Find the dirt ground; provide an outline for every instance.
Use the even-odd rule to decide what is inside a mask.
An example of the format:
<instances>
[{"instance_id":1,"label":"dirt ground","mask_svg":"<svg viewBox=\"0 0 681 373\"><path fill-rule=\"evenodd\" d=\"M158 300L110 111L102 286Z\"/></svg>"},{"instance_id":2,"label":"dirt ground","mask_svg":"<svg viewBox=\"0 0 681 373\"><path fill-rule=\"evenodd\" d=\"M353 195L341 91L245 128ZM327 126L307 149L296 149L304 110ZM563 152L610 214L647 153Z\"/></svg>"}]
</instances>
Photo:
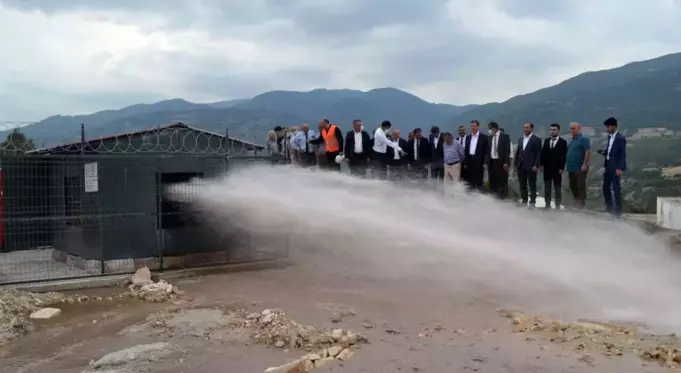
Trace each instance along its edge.
<instances>
[{"instance_id":1,"label":"dirt ground","mask_svg":"<svg viewBox=\"0 0 681 373\"><path fill-rule=\"evenodd\" d=\"M551 342L540 334L514 333L514 324L498 313L506 305L489 301L490 297L448 292L425 279L378 281L368 277L337 274L325 275L297 265L284 268L229 274L218 274L173 281L185 294L176 302L148 303L129 298L82 304L67 304L58 318L39 324L37 329L0 350L1 373L77 373L95 371L111 373L163 372L172 373L239 373L262 372L269 367L282 365L305 354L302 350L252 344L240 336L215 330L221 329L214 312L239 307L255 312L280 307L292 319L304 325L353 330L368 338L369 343L360 346L351 360L329 364L314 371L323 372L588 372L665 372L671 369L654 362L647 362L632 354L606 356L598 351L577 351L574 344ZM130 364L90 370L87 364L109 353L133 346L166 341L164 356L155 362L140 360ZM173 330L149 326L148 315L170 308L177 317ZM110 288L77 292L91 298L108 296L123 290Z\"/></svg>"}]
</instances>

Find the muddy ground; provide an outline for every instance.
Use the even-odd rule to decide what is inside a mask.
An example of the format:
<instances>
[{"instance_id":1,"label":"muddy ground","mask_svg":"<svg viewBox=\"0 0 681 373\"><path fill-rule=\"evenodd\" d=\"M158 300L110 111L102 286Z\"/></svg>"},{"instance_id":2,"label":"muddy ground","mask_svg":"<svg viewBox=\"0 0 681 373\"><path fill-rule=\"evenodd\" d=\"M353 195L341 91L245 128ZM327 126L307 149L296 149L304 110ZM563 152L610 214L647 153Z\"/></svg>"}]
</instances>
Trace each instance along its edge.
<instances>
[{"instance_id":1,"label":"muddy ground","mask_svg":"<svg viewBox=\"0 0 681 373\"><path fill-rule=\"evenodd\" d=\"M449 292L425 279L379 281L366 277L339 274L327 275L299 266L230 274L217 274L172 282L186 293L173 302L151 303L127 297L62 306L63 313L52 320L39 323L34 331L0 349L1 373L77 373L95 371L111 373L163 372L172 373L237 373L262 372L269 367L282 365L305 354L305 348L287 346L277 347L253 343L246 335L232 331L223 316L236 309L259 313L266 309L281 308L292 319L302 324L333 329L342 328L362 333L370 342L356 347L356 354L348 361L331 363L314 371L323 372L614 372L666 372L673 368L642 360L638 351L607 355L598 347L579 341L551 341L555 335L545 331L517 330L521 322L515 315L498 311L508 305L500 303L500 297ZM158 350L143 352L131 363L94 368L89 364L107 354L133 346L158 343ZM119 293L120 287L77 292L92 299L103 298Z\"/></svg>"}]
</instances>

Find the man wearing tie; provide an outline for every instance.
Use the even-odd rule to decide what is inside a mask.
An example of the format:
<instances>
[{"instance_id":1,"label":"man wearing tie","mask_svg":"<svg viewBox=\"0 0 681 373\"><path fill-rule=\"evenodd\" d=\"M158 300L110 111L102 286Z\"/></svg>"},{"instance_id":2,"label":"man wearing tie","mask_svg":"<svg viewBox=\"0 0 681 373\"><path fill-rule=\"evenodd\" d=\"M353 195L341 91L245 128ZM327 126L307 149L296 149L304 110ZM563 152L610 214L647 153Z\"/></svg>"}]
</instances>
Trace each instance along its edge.
<instances>
[{"instance_id":1,"label":"man wearing tie","mask_svg":"<svg viewBox=\"0 0 681 373\"><path fill-rule=\"evenodd\" d=\"M347 133L344 146L345 161L349 166L351 175L364 177L366 175L371 153L371 139L368 133L362 129L364 123L360 120L353 120L353 130Z\"/></svg>"},{"instance_id":2,"label":"man wearing tie","mask_svg":"<svg viewBox=\"0 0 681 373\"><path fill-rule=\"evenodd\" d=\"M508 174L510 170L510 150L511 143L509 135L502 133L497 122L492 122L489 124L491 140L488 171L489 179L489 187L492 192L502 199L506 197L508 188Z\"/></svg>"},{"instance_id":3,"label":"man wearing tie","mask_svg":"<svg viewBox=\"0 0 681 373\"><path fill-rule=\"evenodd\" d=\"M291 139L290 143L291 147L299 156L299 164L303 167L308 167L316 165L317 161L316 152L316 147L309 142L318 138L317 134L309 129L309 125L305 123L301 125L301 130L295 133Z\"/></svg>"},{"instance_id":4,"label":"man wearing tie","mask_svg":"<svg viewBox=\"0 0 681 373\"><path fill-rule=\"evenodd\" d=\"M481 191L483 186L484 174L484 168L488 165L489 157L489 145L487 135L480 133L479 128L480 125L478 120L471 120L470 125L471 133L465 137L465 152L464 167L466 178L465 180L468 184L469 189Z\"/></svg>"},{"instance_id":5,"label":"man wearing tie","mask_svg":"<svg viewBox=\"0 0 681 373\"><path fill-rule=\"evenodd\" d=\"M428 166L432 158L432 148L427 139L422 136L422 130L418 128L413 129L414 138L407 143L406 153L407 152L409 168L413 176L417 180L423 180L427 179L428 173Z\"/></svg>"},{"instance_id":6,"label":"man wearing tie","mask_svg":"<svg viewBox=\"0 0 681 373\"><path fill-rule=\"evenodd\" d=\"M538 170L541 164L541 152L542 144L541 139L533 134L533 123L525 123L523 128L524 132L524 136L519 139L514 160L514 166L518 174L518 178L520 185L520 190L522 203L526 205L529 201L530 206L534 207L536 203L537 175ZM528 197L528 185L529 187L529 199Z\"/></svg>"},{"instance_id":7,"label":"man wearing tie","mask_svg":"<svg viewBox=\"0 0 681 373\"><path fill-rule=\"evenodd\" d=\"M550 138L545 139L542 149L541 160L541 164L543 172L545 208L550 209L552 198L552 188L555 195L555 208L559 211L562 201L562 177L565 168L567 151L568 146L567 141L559 136L560 130L560 125L556 123L550 124Z\"/></svg>"},{"instance_id":8,"label":"man wearing tie","mask_svg":"<svg viewBox=\"0 0 681 373\"><path fill-rule=\"evenodd\" d=\"M431 129L431 133L429 137L429 142L432 148L431 171L431 176L435 181L443 180L444 174L443 147L443 139L440 130L438 126L433 126Z\"/></svg>"},{"instance_id":9,"label":"man wearing tie","mask_svg":"<svg viewBox=\"0 0 681 373\"><path fill-rule=\"evenodd\" d=\"M621 186L621 177L623 172L626 171L626 138L618 132L618 123L615 118L611 117L605 120L604 125L608 133L608 138L607 147L598 152L605 156L603 180L603 184L602 188L607 212L616 216L620 216L622 211Z\"/></svg>"},{"instance_id":10,"label":"man wearing tie","mask_svg":"<svg viewBox=\"0 0 681 373\"><path fill-rule=\"evenodd\" d=\"M395 148L388 148L387 150L390 156L391 160L389 164L390 174L393 175L392 179L404 179L406 174L407 161L407 157L394 149ZM399 129L392 129L392 141L398 144L400 148L407 149L408 145L406 140L401 138L400 135L401 134Z\"/></svg>"}]
</instances>

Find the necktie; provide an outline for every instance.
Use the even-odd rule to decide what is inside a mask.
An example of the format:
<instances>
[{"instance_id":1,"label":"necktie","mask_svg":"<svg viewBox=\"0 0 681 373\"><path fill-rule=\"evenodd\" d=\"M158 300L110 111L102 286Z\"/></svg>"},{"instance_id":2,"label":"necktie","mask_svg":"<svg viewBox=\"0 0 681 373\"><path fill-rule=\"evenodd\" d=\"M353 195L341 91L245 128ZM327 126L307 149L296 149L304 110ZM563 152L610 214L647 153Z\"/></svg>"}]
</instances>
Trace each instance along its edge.
<instances>
[{"instance_id":1,"label":"necktie","mask_svg":"<svg viewBox=\"0 0 681 373\"><path fill-rule=\"evenodd\" d=\"M305 152L308 153L309 151L308 134L308 132L305 132Z\"/></svg>"},{"instance_id":2,"label":"necktie","mask_svg":"<svg viewBox=\"0 0 681 373\"><path fill-rule=\"evenodd\" d=\"M556 140L554 137L551 141L551 149L553 149L555 145Z\"/></svg>"}]
</instances>

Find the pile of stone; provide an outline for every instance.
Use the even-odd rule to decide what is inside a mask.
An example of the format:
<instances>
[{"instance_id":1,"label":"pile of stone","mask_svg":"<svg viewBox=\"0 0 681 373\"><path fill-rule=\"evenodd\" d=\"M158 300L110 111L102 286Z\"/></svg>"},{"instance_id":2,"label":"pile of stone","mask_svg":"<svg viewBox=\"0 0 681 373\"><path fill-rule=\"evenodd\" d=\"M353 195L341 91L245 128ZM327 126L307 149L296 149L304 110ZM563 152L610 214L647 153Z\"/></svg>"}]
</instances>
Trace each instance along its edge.
<instances>
[{"instance_id":1,"label":"pile of stone","mask_svg":"<svg viewBox=\"0 0 681 373\"><path fill-rule=\"evenodd\" d=\"M148 267L145 267L138 269L128 282L128 296L152 302L161 302L174 299L177 295L181 295L184 293L175 286L163 280L154 281L154 280Z\"/></svg>"},{"instance_id":2,"label":"pile of stone","mask_svg":"<svg viewBox=\"0 0 681 373\"><path fill-rule=\"evenodd\" d=\"M356 353L349 347L346 348L336 345L316 353L311 353L306 355L299 359L284 365L277 367L266 368L265 373L308 373L315 369L324 366L329 363L337 361L347 361Z\"/></svg>"},{"instance_id":3,"label":"pile of stone","mask_svg":"<svg viewBox=\"0 0 681 373\"><path fill-rule=\"evenodd\" d=\"M681 353L678 348L681 344L681 339L674 335L655 335L638 331L634 328L607 323L579 321L575 322L567 322L543 319L526 315L520 312L501 309L500 314L511 321L515 332L532 334L526 338L531 341L536 338L547 340L553 343L567 344L571 347L573 352L579 355L579 360L590 362L594 361L593 352L598 352L604 356L621 356L627 354L636 355L646 360L656 361L667 366L681 369Z\"/></svg>"},{"instance_id":4,"label":"pile of stone","mask_svg":"<svg viewBox=\"0 0 681 373\"><path fill-rule=\"evenodd\" d=\"M251 339L254 343L275 346L281 348L300 348L311 349L332 346L337 344L345 348L363 342L367 342L366 338L356 333L341 329L329 329L323 328L319 329L311 326L303 326L292 320L280 309L266 309L260 313L248 313L244 310L235 311L241 315L233 315L232 325L245 328L251 330Z\"/></svg>"},{"instance_id":5,"label":"pile of stone","mask_svg":"<svg viewBox=\"0 0 681 373\"><path fill-rule=\"evenodd\" d=\"M59 314L60 310L56 308L50 308L49 306L70 301L78 297L67 297L62 294L56 293L49 293L39 294L19 291L12 289L0 289L0 347L16 337L33 330L34 326L30 319L44 319L53 317Z\"/></svg>"}]
</instances>

